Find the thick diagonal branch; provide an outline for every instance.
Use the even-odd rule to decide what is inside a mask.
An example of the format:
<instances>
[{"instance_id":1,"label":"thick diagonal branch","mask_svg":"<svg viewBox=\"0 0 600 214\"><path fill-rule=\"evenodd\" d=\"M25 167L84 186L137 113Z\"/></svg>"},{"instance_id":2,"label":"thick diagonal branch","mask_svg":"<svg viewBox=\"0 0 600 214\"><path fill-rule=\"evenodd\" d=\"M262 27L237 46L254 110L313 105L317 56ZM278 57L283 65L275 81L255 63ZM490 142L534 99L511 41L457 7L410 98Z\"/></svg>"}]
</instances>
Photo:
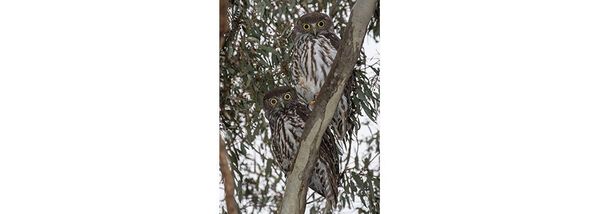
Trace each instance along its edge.
<instances>
[{"instance_id":1,"label":"thick diagonal branch","mask_svg":"<svg viewBox=\"0 0 600 214\"><path fill-rule=\"evenodd\" d=\"M341 44L331 69L319 94L315 107L306 123L301 142L300 148L296 158L292 172L287 177L285 193L279 213L290 214L304 214L307 189L307 181L313 170L322 137L335 112L347 80L350 76L354 66L358 58L366 32L367 27L375 9L377 0L362 0L356 2L352 10L347 26L343 31Z\"/></svg>"},{"instance_id":2,"label":"thick diagonal branch","mask_svg":"<svg viewBox=\"0 0 600 214\"><path fill-rule=\"evenodd\" d=\"M234 184L233 175L231 169L229 168L229 164L227 154L225 148L225 143L221 135L220 137L219 148L220 149L219 156L219 162L221 174L224 181L225 197L226 206L228 214L239 214L239 208L235 200L234 195Z\"/></svg>"}]
</instances>

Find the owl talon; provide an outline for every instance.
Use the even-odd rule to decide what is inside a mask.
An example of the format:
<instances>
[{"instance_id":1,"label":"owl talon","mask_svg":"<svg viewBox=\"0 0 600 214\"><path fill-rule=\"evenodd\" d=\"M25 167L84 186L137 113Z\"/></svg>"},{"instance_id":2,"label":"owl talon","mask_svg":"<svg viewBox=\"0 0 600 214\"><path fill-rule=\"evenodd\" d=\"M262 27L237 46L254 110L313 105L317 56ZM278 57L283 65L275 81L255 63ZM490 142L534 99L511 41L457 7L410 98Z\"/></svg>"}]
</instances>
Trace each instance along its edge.
<instances>
[{"instance_id":1,"label":"owl talon","mask_svg":"<svg viewBox=\"0 0 600 214\"><path fill-rule=\"evenodd\" d=\"M316 100L311 100L313 101L310 101L308 105L311 110L313 110L316 103Z\"/></svg>"},{"instance_id":2,"label":"owl talon","mask_svg":"<svg viewBox=\"0 0 600 214\"><path fill-rule=\"evenodd\" d=\"M316 105L316 100L319 94L319 92L316 92L314 96L314 99L313 100L309 102L309 107L312 111L313 110L315 105Z\"/></svg>"}]
</instances>

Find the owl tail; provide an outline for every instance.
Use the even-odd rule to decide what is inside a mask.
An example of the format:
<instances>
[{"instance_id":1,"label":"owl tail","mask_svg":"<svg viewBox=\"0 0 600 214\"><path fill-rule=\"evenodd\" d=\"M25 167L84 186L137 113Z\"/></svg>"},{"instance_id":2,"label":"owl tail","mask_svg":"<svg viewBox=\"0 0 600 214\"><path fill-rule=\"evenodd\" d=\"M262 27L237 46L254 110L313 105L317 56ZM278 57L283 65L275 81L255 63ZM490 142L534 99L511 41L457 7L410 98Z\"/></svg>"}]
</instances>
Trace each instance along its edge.
<instances>
[{"instance_id":1,"label":"owl tail","mask_svg":"<svg viewBox=\"0 0 600 214\"><path fill-rule=\"evenodd\" d=\"M337 193L338 195L337 186L337 180L334 178L330 178L327 185L326 190L326 205L324 214L325 213L332 213L333 209L337 206Z\"/></svg>"},{"instance_id":2,"label":"owl tail","mask_svg":"<svg viewBox=\"0 0 600 214\"><path fill-rule=\"evenodd\" d=\"M336 206L336 200L332 198L328 198L326 202L325 209L324 207L323 213L328 213L326 214L333 213L333 210Z\"/></svg>"}]
</instances>

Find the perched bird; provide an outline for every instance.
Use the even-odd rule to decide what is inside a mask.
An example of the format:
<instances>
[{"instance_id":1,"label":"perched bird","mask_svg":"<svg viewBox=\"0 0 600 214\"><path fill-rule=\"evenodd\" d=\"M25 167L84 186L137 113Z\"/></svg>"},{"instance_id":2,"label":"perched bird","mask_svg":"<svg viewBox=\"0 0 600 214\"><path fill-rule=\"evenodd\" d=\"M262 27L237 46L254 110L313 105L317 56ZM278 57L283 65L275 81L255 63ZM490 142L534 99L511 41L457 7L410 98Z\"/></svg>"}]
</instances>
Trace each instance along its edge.
<instances>
[{"instance_id":1,"label":"perched bird","mask_svg":"<svg viewBox=\"0 0 600 214\"><path fill-rule=\"evenodd\" d=\"M305 103L300 100L294 88L290 87L278 87L266 93L263 99L263 109L268 120L272 135L271 150L279 166L286 176L292 171L294 162L300 147L300 141L304 129L305 123L308 118L310 111ZM327 130L322 139L319 149L318 158L311 176L309 179L309 188L326 198L330 204L336 205L338 190L338 182L340 177L339 166L339 157L340 153L331 132Z\"/></svg>"},{"instance_id":2,"label":"perched bird","mask_svg":"<svg viewBox=\"0 0 600 214\"><path fill-rule=\"evenodd\" d=\"M334 33L332 20L328 15L316 12L312 12L301 16L296 22L293 31L295 35L295 40L292 49L290 65L291 74L294 86L300 96L309 103L311 110L322 86L328 73L329 73L338 49L340 45L340 38ZM355 82L353 74L349 79L344 90L336 111L329 126L334 130L335 138L342 139L348 139L351 135L350 131L354 126L350 119L354 113L350 98Z\"/></svg>"}]
</instances>

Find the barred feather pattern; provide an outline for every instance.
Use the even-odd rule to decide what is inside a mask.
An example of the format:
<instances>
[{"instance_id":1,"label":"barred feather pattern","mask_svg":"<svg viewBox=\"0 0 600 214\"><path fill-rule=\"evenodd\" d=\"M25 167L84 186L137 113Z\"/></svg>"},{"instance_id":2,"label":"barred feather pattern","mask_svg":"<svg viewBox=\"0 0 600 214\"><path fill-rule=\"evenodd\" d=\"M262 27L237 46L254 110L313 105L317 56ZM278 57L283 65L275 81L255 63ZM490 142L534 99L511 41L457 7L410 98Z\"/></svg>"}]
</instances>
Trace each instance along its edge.
<instances>
[{"instance_id":1,"label":"barred feather pattern","mask_svg":"<svg viewBox=\"0 0 600 214\"><path fill-rule=\"evenodd\" d=\"M266 108L265 114L268 120L272 136L271 150L280 168L286 176L292 171L294 162L300 146L300 142L306 121L310 112L305 103L301 103L300 100L295 99L288 103L282 107L276 107ZM318 157L312 174L309 180L309 188L321 195L336 202L338 191L337 189L340 176L339 167L339 159L340 153L331 132L327 131L324 135L320 145ZM268 100L271 96L265 96Z\"/></svg>"},{"instance_id":2,"label":"barred feather pattern","mask_svg":"<svg viewBox=\"0 0 600 214\"><path fill-rule=\"evenodd\" d=\"M339 44L339 37L331 32L326 32L318 35L308 34L301 34L297 35L293 48L291 66L292 81L293 79L296 89L302 98L308 102L316 99L328 73L329 73L337 52L337 47ZM339 139L347 139L353 126L350 121L351 113L351 104L349 99L353 82L349 82L343 93L334 115L330 124L330 128L333 129L335 136ZM349 81L354 81L352 76Z\"/></svg>"}]
</instances>

